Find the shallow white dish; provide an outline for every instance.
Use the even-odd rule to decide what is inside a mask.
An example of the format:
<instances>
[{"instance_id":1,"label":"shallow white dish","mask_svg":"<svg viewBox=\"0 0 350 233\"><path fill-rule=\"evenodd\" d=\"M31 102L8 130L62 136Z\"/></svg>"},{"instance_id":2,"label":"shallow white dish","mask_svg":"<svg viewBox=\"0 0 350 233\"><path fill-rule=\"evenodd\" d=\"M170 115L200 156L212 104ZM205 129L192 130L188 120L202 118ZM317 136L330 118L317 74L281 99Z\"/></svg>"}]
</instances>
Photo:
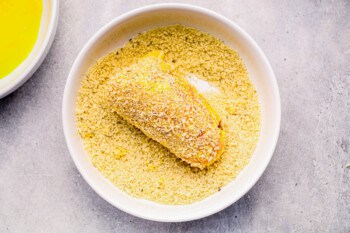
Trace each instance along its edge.
<instances>
[{"instance_id":1,"label":"shallow white dish","mask_svg":"<svg viewBox=\"0 0 350 233\"><path fill-rule=\"evenodd\" d=\"M26 59L14 70L8 75L0 80L0 99L13 92L27 81L38 68L41 64L46 56L52 44L56 31L57 27L58 15L58 0L43 0L43 8L38 37L33 49Z\"/></svg>"},{"instance_id":2,"label":"shallow white dish","mask_svg":"<svg viewBox=\"0 0 350 233\"><path fill-rule=\"evenodd\" d=\"M156 221L173 222L185 221L197 219L213 214L229 206L243 196L258 180L266 168L273 154L278 137L280 125L280 100L278 88L274 74L268 61L261 50L249 35L238 26L226 18L206 9L190 5L180 4L158 4L137 9L123 15L110 22L95 34L84 47L73 64L65 88L63 102L63 127L67 144L72 157L79 171L91 187L104 199L116 207L130 214L143 218ZM199 202L193 204L178 206L164 205L131 197L114 186L110 181L103 177L91 163L88 154L84 151L81 139L78 134L75 119L75 110L77 93L84 75L89 67L98 59L117 48L122 46L131 38L139 33L152 28L173 24L181 24L193 27L216 36L239 52L247 67L250 77L253 81L258 93L262 114L262 127L260 139L251 161L243 170L236 179L226 186L219 192Z\"/></svg>"}]
</instances>

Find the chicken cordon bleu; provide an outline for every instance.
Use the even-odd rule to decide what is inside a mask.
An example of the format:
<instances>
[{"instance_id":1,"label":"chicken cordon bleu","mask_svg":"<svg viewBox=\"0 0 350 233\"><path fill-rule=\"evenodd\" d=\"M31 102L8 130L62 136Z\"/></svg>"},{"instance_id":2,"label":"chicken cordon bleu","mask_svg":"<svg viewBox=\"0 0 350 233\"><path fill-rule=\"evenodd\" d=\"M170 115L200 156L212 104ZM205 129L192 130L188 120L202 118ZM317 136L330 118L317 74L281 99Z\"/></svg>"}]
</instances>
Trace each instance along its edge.
<instances>
[{"instance_id":1,"label":"chicken cordon bleu","mask_svg":"<svg viewBox=\"0 0 350 233\"><path fill-rule=\"evenodd\" d=\"M210 106L206 99L183 76L173 76L170 72L171 65L163 61L163 53L160 51L153 51L132 65L123 69L111 79L111 84L109 88L111 96L112 105L118 115L119 115L132 125L139 129L146 135L164 146L176 156L189 164L193 167L204 168L216 161L220 157L224 150L225 140L225 133L221 127L221 119L214 109Z\"/></svg>"}]
</instances>

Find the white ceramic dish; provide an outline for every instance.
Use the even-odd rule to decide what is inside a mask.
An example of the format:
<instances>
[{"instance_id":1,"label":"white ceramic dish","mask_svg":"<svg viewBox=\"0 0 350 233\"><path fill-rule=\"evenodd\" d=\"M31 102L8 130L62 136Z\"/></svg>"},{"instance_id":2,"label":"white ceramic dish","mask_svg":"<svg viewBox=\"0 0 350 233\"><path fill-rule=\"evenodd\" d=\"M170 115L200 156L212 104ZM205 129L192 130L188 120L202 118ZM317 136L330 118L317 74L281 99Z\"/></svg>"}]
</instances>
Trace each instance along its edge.
<instances>
[{"instance_id":1,"label":"white ceramic dish","mask_svg":"<svg viewBox=\"0 0 350 233\"><path fill-rule=\"evenodd\" d=\"M95 34L84 47L73 64L66 84L63 101L63 127L67 144L72 157L79 171L91 187L104 199L116 207L130 214L143 218L156 221L173 222L185 221L197 219L213 214L229 206L243 196L258 180L266 168L273 154L278 137L280 125L280 100L278 88L274 74L268 61L261 50L249 35L238 26L226 18L206 9L190 5L178 4L158 4L137 9L123 15L110 22ZM84 73L95 61L118 47L122 46L132 37L143 31L153 28L171 24L181 24L193 27L216 36L239 52L247 67L250 77L253 81L258 93L262 112L262 127L260 139L251 161L243 170L236 179L226 186L219 192L199 202L188 205L177 206L165 205L131 197L120 190L100 174L90 161L89 157L83 148L82 141L77 133L77 128L75 120L75 107L77 95Z\"/></svg>"},{"instance_id":2,"label":"white ceramic dish","mask_svg":"<svg viewBox=\"0 0 350 233\"><path fill-rule=\"evenodd\" d=\"M57 27L58 15L58 0L43 0L43 10L38 37L33 49L26 59L13 71L8 75L0 80L0 99L13 92L28 80L41 64L46 56L52 44L56 31Z\"/></svg>"}]
</instances>

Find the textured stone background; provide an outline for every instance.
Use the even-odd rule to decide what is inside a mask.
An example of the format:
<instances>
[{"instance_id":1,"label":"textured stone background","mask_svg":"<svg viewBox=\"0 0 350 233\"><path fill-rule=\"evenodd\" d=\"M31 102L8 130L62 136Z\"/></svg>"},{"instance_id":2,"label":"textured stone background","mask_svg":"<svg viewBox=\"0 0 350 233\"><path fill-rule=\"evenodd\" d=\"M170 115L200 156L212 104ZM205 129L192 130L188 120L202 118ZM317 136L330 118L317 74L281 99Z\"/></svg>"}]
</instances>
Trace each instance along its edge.
<instances>
[{"instance_id":1,"label":"textured stone background","mask_svg":"<svg viewBox=\"0 0 350 233\"><path fill-rule=\"evenodd\" d=\"M263 176L247 195L233 205L221 212L201 220L183 223L160 223L143 220L129 215L108 204L91 189L79 174L71 159L64 140L61 121L61 105L63 90L69 70L80 49L97 30L112 19L131 9L160 1L66 0L60 2L60 16L57 34L51 50L43 64L28 82L15 92L0 101L0 232L197 232L350 232L350 170L345 165L350 162L350 0L323 1L319 0L290 0L181 1L199 5L217 11L238 23L255 39L265 52L275 71L280 88L282 104L282 125L279 142L272 161Z\"/></svg>"}]
</instances>

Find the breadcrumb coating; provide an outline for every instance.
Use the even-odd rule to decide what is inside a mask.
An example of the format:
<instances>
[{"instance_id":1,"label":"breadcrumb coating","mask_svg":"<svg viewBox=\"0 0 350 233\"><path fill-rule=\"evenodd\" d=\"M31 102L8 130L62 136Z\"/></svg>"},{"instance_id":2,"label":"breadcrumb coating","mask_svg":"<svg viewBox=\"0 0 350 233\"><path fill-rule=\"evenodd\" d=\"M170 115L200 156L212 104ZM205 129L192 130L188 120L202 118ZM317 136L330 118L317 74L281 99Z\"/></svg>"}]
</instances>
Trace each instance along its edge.
<instances>
[{"instance_id":1,"label":"breadcrumb coating","mask_svg":"<svg viewBox=\"0 0 350 233\"><path fill-rule=\"evenodd\" d=\"M179 25L173 25L153 29L142 33L131 39L124 47L110 53L96 62L89 70L82 81L77 101L76 120L79 133L83 141L83 145L93 164L99 171L117 187L133 197L145 199L164 204L179 205L188 204L199 201L217 192L234 179L244 167L248 164L257 144L261 127L261 118L258 97L254 87L249 77L244 64L238 53L213 36L195 29ZM164 61L172 64L172 74L180 76L186 73L194 74L219 89L220 93L203 93L204 97L221 118L221 126L226 134L226 146L221 158L207 168L201 169L191 167L173 154L159 143L151 139L138 129L118 115L110 101L110 92L108 88L110 80L123 70L140 60L147 54L156 50L164 51Z\"/></svg>"},{"instance_id":2,"label":"breadcrumb coating","mask_svg":"<svg viewBox=\"0 0 350 233\"><path fill-rule=\"evenodd\" d=\"M220 127L221 120L218 115L207 102L203 96L190 84L184 76L173 76L170 65L162 61L161 52L154 51L131 66L124 69L110 80L109 89L114 108L119 115L151 138L164 146L181 159L194 167L203 168L208 166L217 160L220 156L224 147L224 133Z\"/></svg>"}]
</instances>

